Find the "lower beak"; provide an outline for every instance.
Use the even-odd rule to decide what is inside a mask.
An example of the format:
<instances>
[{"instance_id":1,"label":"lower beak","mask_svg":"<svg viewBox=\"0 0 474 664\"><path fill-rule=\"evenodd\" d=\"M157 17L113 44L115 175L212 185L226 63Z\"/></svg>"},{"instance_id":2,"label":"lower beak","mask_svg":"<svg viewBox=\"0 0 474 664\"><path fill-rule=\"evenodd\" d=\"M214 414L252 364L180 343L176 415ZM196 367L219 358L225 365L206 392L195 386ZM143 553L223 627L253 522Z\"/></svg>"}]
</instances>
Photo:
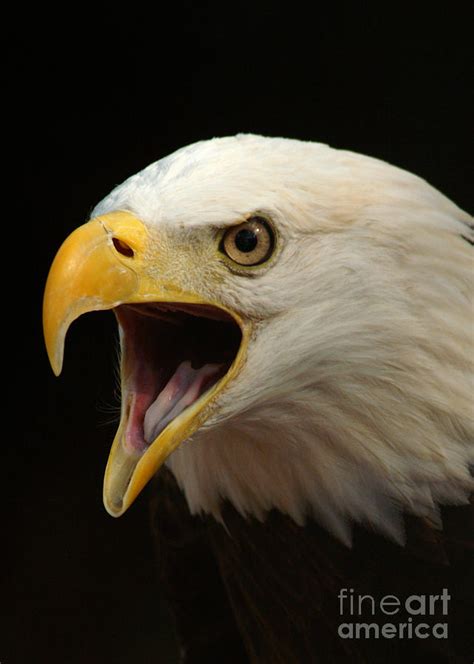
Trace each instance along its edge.
<instances>
[{"instance_id":1,"label":"lower beak","mask_svg":"<svg viewBox=\"0 0 474 664\"><path fill-rule=\"evenodd\" d=\"M65 337L70 324L81 315L90 311L112 309L122 304L153 302L176 302L190 304L213 304L190 292L185 291L175 284L158 279L155 274L165 274L168 257L164 254L153 260L153 270L149 269L147 254L150 239L147 229L139 219L126 212L115 212L92 220L79 228L68 237L54 259L45 289L43 316L45 340L50 361L56 376L61 372ZM225 376L203 396L168 425L141 456L131 454L122 443L126 424L126 409L122 407L122 419L111 449L104 480L104 505L111 515L119 516L125 512L145 485L175 448L195 431L205 419L206 407L236 373L242 361L248 335L245 324L234 312L230 312L242 329L242 344L234 362Z\"/></svg>"}]
</instances>

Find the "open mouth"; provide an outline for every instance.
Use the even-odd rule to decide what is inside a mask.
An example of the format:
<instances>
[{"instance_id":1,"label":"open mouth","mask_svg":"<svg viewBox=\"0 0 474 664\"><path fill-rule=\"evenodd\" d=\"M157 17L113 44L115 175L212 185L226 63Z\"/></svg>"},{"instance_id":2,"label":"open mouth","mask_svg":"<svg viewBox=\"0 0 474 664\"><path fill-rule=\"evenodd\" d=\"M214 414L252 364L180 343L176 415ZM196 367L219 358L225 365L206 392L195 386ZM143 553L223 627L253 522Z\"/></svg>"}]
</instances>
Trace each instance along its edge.
<instances>
[{"instance_id":1,"label":"open mouth","mask_svg":"<svg viewBox=\"0 0 474 664\"><path fill-rule=\"evenodd\" d=\"M94 311L113 310L118 320L122 349L121 370L122 404L120 421L111 449L104 478L104 505L111 515L120 516L126 511L149 481L178 446L193 436L216 411L219 397L236 378L244 367L254 322L239 312L207 301L191 289L192 279L178 270L176 283L171 279L174 254L161 250L159 263L149 266L154 256L148 226L130 212L117 210L93 219L74 231L62 245L52 264L45 290L43 313L44 334L49 358L55 375L59 375L62 369L65 338L71 323L84 314Z\"/></svg>"},{"instance_id":2,"label":"open mouth","mask_svg":"<svg viewBox=\"0 0 474 664\"><path fill-rule=\"evenodd\" d=\"M169 424L214 387L226 374L237 356L242 338L242 332L236 320L224 310L212 305L173 303L122 304L114 309L120 326L122 351L122 398L126 424L123 444L128 454L141 456Z\"/></svg>"}]
</instances>

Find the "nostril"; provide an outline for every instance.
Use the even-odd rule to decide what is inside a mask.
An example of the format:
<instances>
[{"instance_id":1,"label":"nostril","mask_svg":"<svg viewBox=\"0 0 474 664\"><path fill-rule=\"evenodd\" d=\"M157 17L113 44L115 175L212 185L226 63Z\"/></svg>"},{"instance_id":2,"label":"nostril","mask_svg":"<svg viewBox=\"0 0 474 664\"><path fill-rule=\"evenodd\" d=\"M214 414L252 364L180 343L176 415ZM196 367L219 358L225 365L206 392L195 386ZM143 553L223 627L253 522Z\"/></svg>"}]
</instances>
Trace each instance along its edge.
<instances>
[{"instance_id":1,"label":"nostril","mask_svg":"<svg viewBox=\"0 0 474 664\"><path fill-rule=\"evenodd\" d=\"M133 249L125 242L118 238L114 237L112 239L115 249L121 254L128 257L133 257L134 253Z\"/></svg>"}]
</instances>

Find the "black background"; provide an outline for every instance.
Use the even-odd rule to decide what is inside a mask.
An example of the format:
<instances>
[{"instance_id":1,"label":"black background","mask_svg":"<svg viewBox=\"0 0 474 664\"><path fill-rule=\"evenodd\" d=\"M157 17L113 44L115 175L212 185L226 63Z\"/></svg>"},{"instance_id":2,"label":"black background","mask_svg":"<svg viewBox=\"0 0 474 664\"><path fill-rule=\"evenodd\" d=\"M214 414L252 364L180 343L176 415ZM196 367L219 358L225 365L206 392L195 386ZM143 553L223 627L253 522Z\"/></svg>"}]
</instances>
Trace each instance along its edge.
<instances>
[{"instance_id":1,"label":"black background","mask_svg":"<svg viewBox=\"0 0 474 664\"><path fill-rule=\"evenodd\" d=\"M1 244L13 262L5 271L14 303L4 313L4 326L14 334L10 349L14 379L4 376L11 403L4 415L4 441L3 484L6 488L2 609L5 615L0 655L1 664L20 662L133 664L176 661L171 625L155 578L146 499L142 496L128 513L117 522L107 515L101 504L102 476L114 430L117 406L114 396L115 330L111 314L97 314L80 320L69 332L63 376L55 380L47 364L41 333L41 296L49 265L63 238L86 219L93 205L127 176L189 142L243 131L313 140L374 155L422 175L466 210L474 208L469 166L471 101L468 95L470 77L469 16L451 13L445 4L426 3L426 13L416 19L412 9L382 2L376 14L361 3L337 4L331 9L314 4L314 15L291 3L255 2L247 6L178 4L173 16L157 4L149 9L110 5L107 15L68 6L67 12L28 9L9 27L12 49L8 67L13 86L6 105L14 109L13 120L4 125L4 139L11 138L22 165L12 179L24 189Z\"/></svg>"}]
</instances>

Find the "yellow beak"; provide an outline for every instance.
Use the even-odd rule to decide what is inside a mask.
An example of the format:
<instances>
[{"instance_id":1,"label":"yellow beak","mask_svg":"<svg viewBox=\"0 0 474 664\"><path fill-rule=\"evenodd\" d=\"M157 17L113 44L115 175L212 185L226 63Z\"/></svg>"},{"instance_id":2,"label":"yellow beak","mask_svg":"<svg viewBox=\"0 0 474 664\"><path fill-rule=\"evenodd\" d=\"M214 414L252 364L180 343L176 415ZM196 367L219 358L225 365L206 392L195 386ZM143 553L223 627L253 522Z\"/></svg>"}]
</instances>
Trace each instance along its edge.
<instances>
[{"instance_id":1,"label":"yellow beak","mask_svg":"<svg viewBox=\"0 0 474 664\"><path fill-rule=\"evenodd\" d=\"M151 262L148 253L150 238L148 231L142 222L128 212L115 212L92 220L74 231L64 242L54 260L47 281L44 299L43 318L46 347L53 370L57 376L61 372L65 337L70 324L81 315L90 311L112 309L122 304L154 302L171 302L205 304L215 304L156 276L167 272L166 262L173 259L164 252ZM229 370L221 380L169 424L141 456L131 453L123 444L127 413L123 403L121 421L111 449L104 480L104 505L112 516L122 515L173 450L196 430L206 418L209 404L236 373L242 362L249 334L247 326L235 312L229 312L242 329L242 341L238 354Z\"/></svg>"}]
</instances>

